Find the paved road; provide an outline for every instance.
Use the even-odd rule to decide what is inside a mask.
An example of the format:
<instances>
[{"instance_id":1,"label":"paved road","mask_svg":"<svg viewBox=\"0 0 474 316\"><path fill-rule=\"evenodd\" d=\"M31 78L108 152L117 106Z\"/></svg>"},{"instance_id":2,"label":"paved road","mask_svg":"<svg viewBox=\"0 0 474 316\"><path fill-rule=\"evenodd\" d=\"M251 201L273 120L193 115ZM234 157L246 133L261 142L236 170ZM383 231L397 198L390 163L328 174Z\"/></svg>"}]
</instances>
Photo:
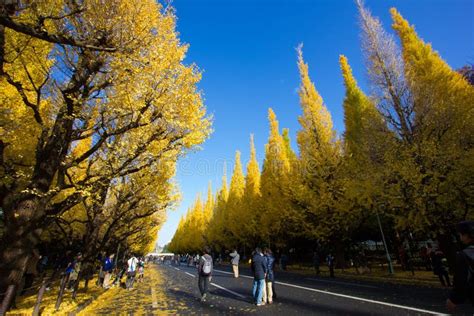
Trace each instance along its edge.
<instances>
[{"instance_id":1,"label":"paved road","mask_svg":"<svg viewBox=\"0 0 474 316\"><path fill-rule=\"evenodd\" d=\"M209 298L203 303L199 302L199 292L197 286L196 268L182 266L156 265L164 281L162 285L168 299L175 301L182 306L187 306L187 311L200 314L241 314L256 313L264 315L293 315L297 314L328 315L427 315L434 314L438 315L446 312L444 305L446 294L445 290L409 286L382 284L367 282L359 282L335 279L306 277L291 273L281 272L276 276L277 280L275 288L278 297L274 300L274 304L258 307L252 304L251 291L252 279L248 269L243 269L241 277L237 279L233 278L229 267L215 268ZM470 309L466 314L474 315L474 310Z\"/></svg>"}]
</instances>

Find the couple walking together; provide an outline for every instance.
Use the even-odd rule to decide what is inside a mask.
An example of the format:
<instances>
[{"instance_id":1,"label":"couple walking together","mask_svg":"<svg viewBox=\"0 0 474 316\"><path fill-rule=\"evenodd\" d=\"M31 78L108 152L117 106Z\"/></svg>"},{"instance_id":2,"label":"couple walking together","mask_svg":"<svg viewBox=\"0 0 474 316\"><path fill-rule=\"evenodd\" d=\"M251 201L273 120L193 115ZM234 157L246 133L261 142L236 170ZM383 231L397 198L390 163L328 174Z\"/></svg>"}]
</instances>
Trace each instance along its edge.
<instances>
[{"instance_id":1,"label":"couple walking together","mask_svg":"<svg viewBox=\"0 0 474 316\"><path fill-rule=\"evenodd\" d=\"M275 259L273 256L272 251L268 248L264 249L263 254L261 249L257 247L253 254L251 267L254 276L253 287L252 291L254 300L256 305L259 306L265 305L266 303L271 304L273 303L273 295L274 269Z\"/></svg>"}]
</instances>

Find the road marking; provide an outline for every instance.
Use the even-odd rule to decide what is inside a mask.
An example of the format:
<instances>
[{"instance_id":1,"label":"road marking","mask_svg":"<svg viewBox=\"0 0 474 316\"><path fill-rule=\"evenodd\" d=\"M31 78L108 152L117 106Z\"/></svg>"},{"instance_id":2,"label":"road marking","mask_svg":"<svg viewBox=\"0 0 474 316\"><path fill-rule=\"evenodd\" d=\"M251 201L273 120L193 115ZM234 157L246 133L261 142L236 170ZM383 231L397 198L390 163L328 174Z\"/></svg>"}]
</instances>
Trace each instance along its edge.
<instances>
[{"instance_id":1,"label":"road marking","mask_svg":"<svg viewBox=\"0 0 474 316\"><path fill-rule=\"evenodd\" d=\"M350 299L362 301L370 303L388 306L402 309L425 313L429 314L438 315L447 315L449 314L444 314L437 312L401 305L389 303L353 296L322 290L301 286L291 284L282 282L274 282L277 284L297 288L324 294L336 296ZM214 269L214 271L220 272L226 274L233 274L233 273L225 271ZM251 279L253 279L253 277L240 274L240 276Z\"/></svg>"},{"instance_id":2,"label":"road marking","mask_svg":"<svg viewBox=\"0 0 474 316\"><path fill-rule=\"evenodd\" d=\"M212 271L215 271L226 274L233 275L233 273L225 271L215 269ZM250 278L248 279L253 279L253 277L244 275L243 274L239 274L239 277Z\"/></svg>"},{"instance_id":3,"label":"road marking","mask_svg":"<svg viewBox=\"0 0 474 316\"><path fill-rule=\"evenodd\" d=\"M154 288L151 288L152 305L153 308L158 308L157 298L156 296L156 292Z\"/></svg>"},{"instance_id":4,"label":"road marking","mask_svg":"<svg viewBox=\"0 0 474 316\"><path fill-rule=\"evenodd\" d=\"M315 289L291 284L282 282L274 282L277 284L283 285L296 288L307 290L320 293L331 295L339 297L347 298L355 300L382 305L403 309L419 312L431 314L436 315L447 315L449 314L444 314L437 312L401 305L389 303L353 296L322 290Z\"/></svg>"},{"instance_id":5,"label":"road marking","mask_svg":"<svg viewBox=\"0 0 474 316\"><path fill-rule=\"evenodd\" d=\"M354 283L344 282L328 280L312 278L304 278L307 280L311 280L321 282L331 283L345 285L360 287L371 288L377 288L379 287L373 286L360 284Z\"/></svg>"},{"instance_id":6,"label":"road marking","mask_svg":"<svg viewBox=\"0 0 474 316\"><path fill-rule=\"evenodd\" d=\"M232 294L239 297L240 298L245 299L245 296L242 295L238 293L221 286L215 283L209 283L215 287ZM196 276L188 272L186 272L184 273L194 278ZM216 271L218 270L213 270Z\"/></svg>"},{"instance_id":7,"label":"road marking","mask_svg":"<svg viewBox=\"0 0 474 316\"><path fill-rule=\"evenodd\" d=\"M196 276L190 273L186 272L184 273L194 278Z\"/></svg>"},{"instance_id":8,"label":"road marking","mask_svg":"<svg viewBox=\"0 0 474 316\"><path fill-rule=\"evenodd\" d=\"M180 269L179 268L173 267L175 270L180 271Z\"/></svg>"},{"instance_id":9,"label":"road marking","mask_svg":"<svg viewBox=\"0 0 474 316\"><path fill-rule=\"evenodd\" d=\"M212 285L220 289L230 293L243 299L245 299L245 296L242 295L238 293L223 287L219 285L214 283L209 283Z\"/></svg>"}]
</instances>

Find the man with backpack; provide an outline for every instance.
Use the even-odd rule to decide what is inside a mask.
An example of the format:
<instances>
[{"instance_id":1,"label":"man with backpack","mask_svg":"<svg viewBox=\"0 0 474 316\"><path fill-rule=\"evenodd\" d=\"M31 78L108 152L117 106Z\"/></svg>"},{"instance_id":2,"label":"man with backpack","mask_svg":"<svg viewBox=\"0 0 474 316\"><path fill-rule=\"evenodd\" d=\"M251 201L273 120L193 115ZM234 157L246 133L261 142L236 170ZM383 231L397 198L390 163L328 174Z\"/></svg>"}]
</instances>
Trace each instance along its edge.
<instances>
[{"instance_id":1,"label":"man with backpack","mask_svg":"<svg viewBox=\"0 0 474 316\"><path fill-rule=\"evenodd\" d=\"M206 296L208 292L208 288L212 277L213 265L213 259L210 253L210 248L206 246L203 251L203 255L200 257L198 265L198 284L201 295L201 301L205 301Z\"/></svg>"},{"instance_id":2,"label":"man with backpack","mask_svg":"<svg viewBox=\"0 0 474 316\"><path fill-rule=\"evenodd\" d=\"M138 263L138 259L132 254L130 259L127 262L128 267L127 268L127 273L126 288L129 290L133 289L133 284L135 279Z\"/></svg>"},{"instance_id":3,"label":"man with backpack","mask_svg":"<svg viewBox=\"0 0 474 316\"><path fill-rule=\"evenodd\" d=\"M465 249L457 253L454 277L452 290L447 301L447 307L449 311L454 311L457 305L463 303L469 299L474 306L474 221L465 221L458 224L456 228L460 236L461 241L467 246Z\"/></svg>"}]
</instances>

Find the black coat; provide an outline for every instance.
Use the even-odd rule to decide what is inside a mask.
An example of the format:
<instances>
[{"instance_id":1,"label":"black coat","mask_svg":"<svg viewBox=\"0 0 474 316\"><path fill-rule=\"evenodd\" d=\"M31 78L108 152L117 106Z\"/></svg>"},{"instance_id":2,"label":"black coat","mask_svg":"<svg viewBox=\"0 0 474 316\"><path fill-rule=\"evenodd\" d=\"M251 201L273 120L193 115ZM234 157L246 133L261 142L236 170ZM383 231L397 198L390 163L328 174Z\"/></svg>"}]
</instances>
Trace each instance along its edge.
<instances>
[{"instance_id":1,"label":"black coat","mask_svg":"<svg viewBox=\"0 0 474 316\"><path fill-rule=\"evenodd\" d=\"M474 295L473 290L468 282L469 268L470 265L474 270L474 245L472 245L462 251L457 253L456 259L456 263L454 277L453 288L450 294L451 301L455 304L459 304L463 303L467 300L470 300L473 305L474 303Z\"/></svg>"},{"instance_id":2,"label":"black coat","mask_svg":"<svg viewBox=\"0 0 474 316\"><path fill-rule=\"evenodd\" d=\"M264 256L260 254L255 254L252 259L252 263L251 267L254 277L255 280L260 280L265 279L265 275L267 271L267 262Z\"/></svg>"}]
</instances>

